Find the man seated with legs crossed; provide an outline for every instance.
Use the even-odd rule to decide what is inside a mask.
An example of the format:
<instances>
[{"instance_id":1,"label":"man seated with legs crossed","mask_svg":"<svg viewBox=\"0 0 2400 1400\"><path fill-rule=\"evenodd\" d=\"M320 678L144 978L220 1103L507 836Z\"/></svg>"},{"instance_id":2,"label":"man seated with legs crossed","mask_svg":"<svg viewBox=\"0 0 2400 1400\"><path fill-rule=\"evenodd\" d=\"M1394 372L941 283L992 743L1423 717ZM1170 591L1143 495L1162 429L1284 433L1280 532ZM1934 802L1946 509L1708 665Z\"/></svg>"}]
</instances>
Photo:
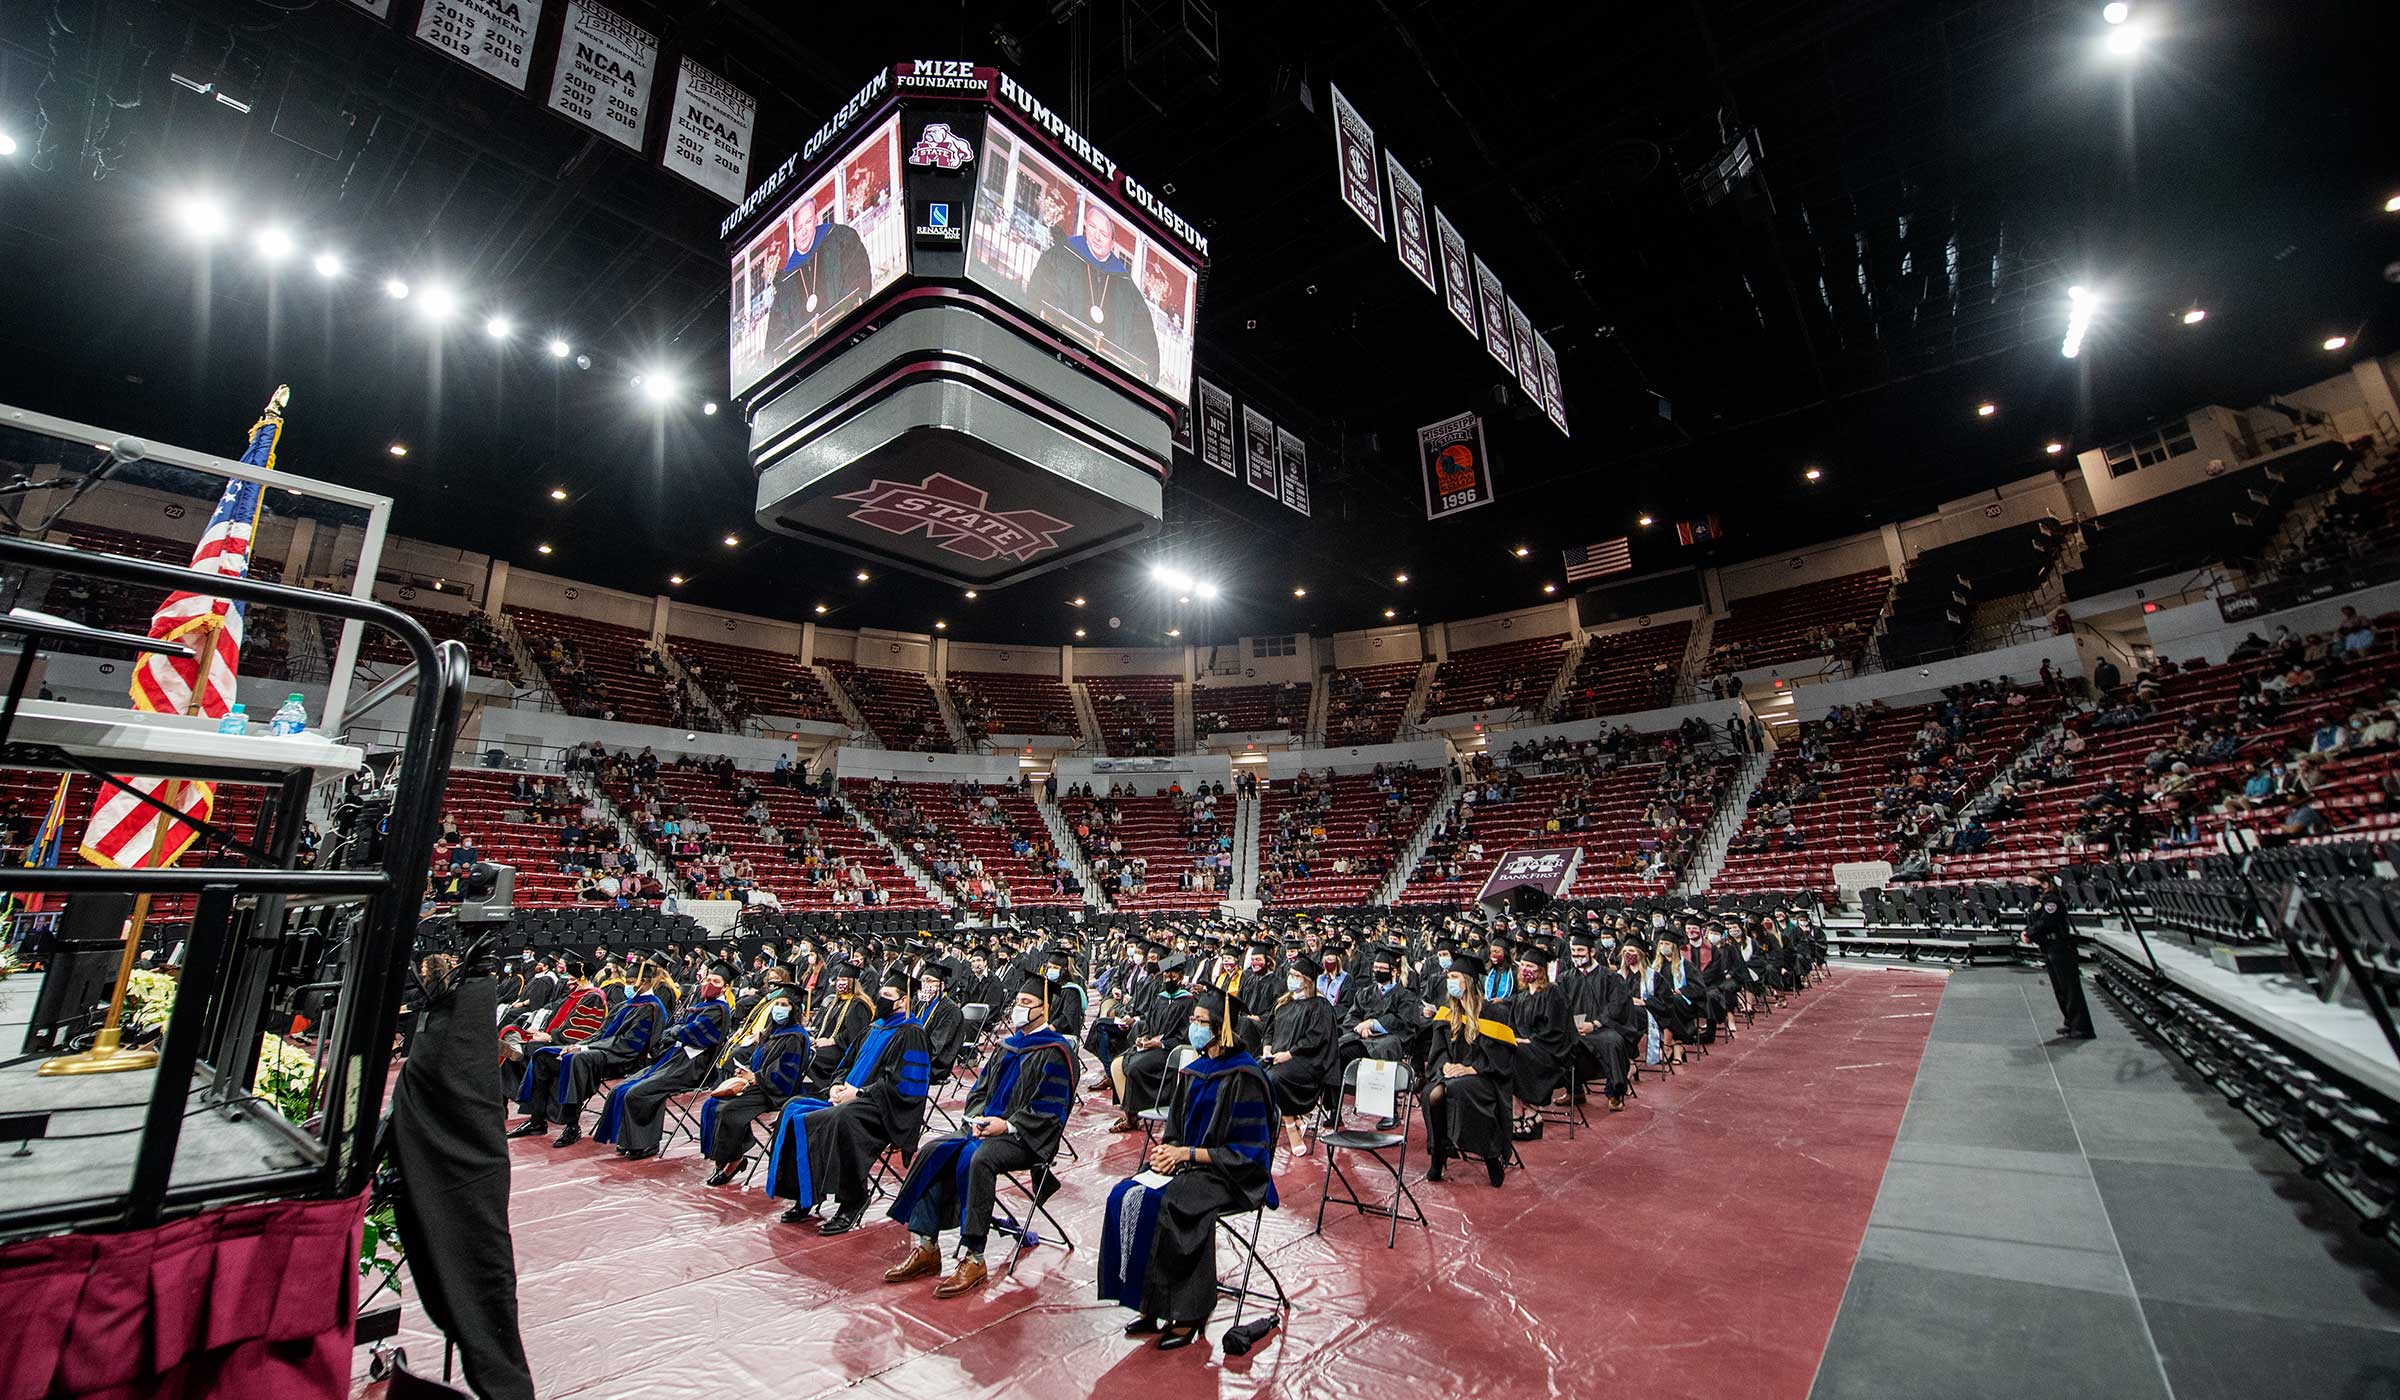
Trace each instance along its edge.
<instances>
[{"instance_id":1,"label":"man seated with legs crossed","mask_svg":"<svg viewBox=\"0 0 2400 1400\"><path fill-rule=\"evenodd\" d=\"M603 1083L649 1061L653 1042L661 1036L667 1020L666 1004L657 987L667 979L653 966L645 965L634 989L610 1015L598 1033L580 1044L542 1046L531 1053L520 1085L519 1102L530 1115L527 1121L505 1135L512 1138L541 1135L548 1131L548 1113L556 1110L565 1124L552 1146L565 1148L581 1140L581 1106Z\"/></svg>"},{"instance_id":2,"label":"man seated with legs crossed","mask_svg":"<svg viewBox=\"0 0 2400 1400\"><path fill-rule=\"evenodd\" d=\"M794 1201L781 1220L794 1224L813 1216L824 1199L837 1201L837 1213L820 1226L820 1235L839 1235L859 1226L869 1202L875 1165L887 1147L899 1146L904 1164L914 1156L930 1085L928 1035L907 1004L905 970L896 964L886 972L874 1001L876 1018L845 1071L823 1099L803 1096L784 1104L769 1155L766 1188L769 1195Z\"/></svg>"},{"instance_id":3,"label":"man seated with legs crossed","mask_svg":"<svg viewBox=\"0 0 2400 1400\"><path fill-rule=\"evenodd\" d=\"M977 1287L988 1277L983 1258L999 1173L1034 1168L1032 1187L1038 1203L1056 1189L1046 1166L1056 1150L1075 1099L1077 1064L1071 1043L1048 1025L1048 983L1039 972L1022 980L1010 1018L1013 1033L1001 1041L976 1079L965 1108L961 1133L946 1136L921 1149L889 1210L892 1218L906 1222L913 1238L909 1255L885 1273L886 1282L902 1282L937 1273L941 1267L940 1230L955 1224L960 1236L960 1258L953 1272L939 1281L934 1296L947 1299Z\"/></svg>"},{"instance_id":4,"label":"man seated with legs crossed","mask_svg":"<svg viewBox=\"0 0 2400 1400\"><path fill-rule=\"evenodd\" d=\"M595 1141L614 1145L619 1155L636 1161L659 1155L667 1099L700 1087L708 1080L733 1029L727 991L734 974L730 965L720 961L709 966L702 977L697 995L683 1011L670 1034L666 1051L646 1069L622 1082L609 1092L593 1131Z\"/></svg>"}]
</instances>

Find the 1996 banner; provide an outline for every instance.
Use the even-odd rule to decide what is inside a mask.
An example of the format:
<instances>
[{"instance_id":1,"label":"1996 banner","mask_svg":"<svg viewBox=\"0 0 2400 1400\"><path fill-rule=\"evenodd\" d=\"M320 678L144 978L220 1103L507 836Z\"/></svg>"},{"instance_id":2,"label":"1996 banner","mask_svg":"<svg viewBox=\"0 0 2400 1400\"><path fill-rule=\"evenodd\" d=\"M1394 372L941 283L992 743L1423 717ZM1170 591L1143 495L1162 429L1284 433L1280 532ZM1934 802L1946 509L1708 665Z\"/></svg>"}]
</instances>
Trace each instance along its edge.
<instances>
[{"instance_id":1,"label":"1996 banner","mask_svg":"<svg viewBox=\"0 0 2400 1400\"><path fill-rule=\"evenodd\" d=\"M1427 520L1435 520L1493 502L1494 492L1482 421L1479 415L1471 411L1421 427L1418 433Z\"/></svg>"}]
</instances>

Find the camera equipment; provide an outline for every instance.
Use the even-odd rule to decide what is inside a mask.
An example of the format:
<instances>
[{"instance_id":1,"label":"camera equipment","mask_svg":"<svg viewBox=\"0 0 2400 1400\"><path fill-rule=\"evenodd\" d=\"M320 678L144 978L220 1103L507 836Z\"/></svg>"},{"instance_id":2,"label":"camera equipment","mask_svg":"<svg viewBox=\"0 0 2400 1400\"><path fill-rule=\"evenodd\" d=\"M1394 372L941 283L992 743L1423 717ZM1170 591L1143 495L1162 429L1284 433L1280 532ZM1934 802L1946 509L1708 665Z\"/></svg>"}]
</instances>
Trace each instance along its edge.
<instances>
[{"instance_id":1,"label":"camera equipment","mask_svg":"<svg viewBox=\"0 0 2400 1400\"><path fill-rule=\"evenodd\" d=\"M504 924L513 916L515 871L512 866L494 862L477 862L462 882L455 920L461 925Z\"/></svg>"}]
</instances>

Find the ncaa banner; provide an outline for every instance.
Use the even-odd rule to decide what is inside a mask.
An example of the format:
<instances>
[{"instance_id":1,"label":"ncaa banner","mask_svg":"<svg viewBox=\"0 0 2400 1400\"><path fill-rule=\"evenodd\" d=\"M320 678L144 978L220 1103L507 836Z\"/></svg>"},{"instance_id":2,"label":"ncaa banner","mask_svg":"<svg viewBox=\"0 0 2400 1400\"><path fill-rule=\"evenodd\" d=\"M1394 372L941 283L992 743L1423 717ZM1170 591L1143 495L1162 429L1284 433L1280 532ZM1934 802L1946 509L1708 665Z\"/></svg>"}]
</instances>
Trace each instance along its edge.
<instances>
[{"instance_id":1,"label":"ncaa banner","mask_svg":"<svg viewBox=\"0 0 2400 1400\"><path fill-rule=\"evenodd\" d=\"M1533 330L1528 316L1512 298L1504 298L1505 308L1517 357L1516 371L1520 386L1536 405L1546 405L1533 345Z\"/></svg>"},{"instance_id":2,"label":"ncaa banner","mask_svg":"<svg viewBox=\"0 0 2400 1400\"><path fill-rule=\"evenodd\" d=\"M1277 442L1275 424L1255 408L1245 405L1242 411L1246 479L1250 487L1272 498L1279 498L1280 470L1276 456Z\"/></svg>"},{"instance_id":3,"label":"ncaa banner","mask_svg":"<svg viewBox=\"0 0 2400 1400\"><path fill-rule=\"evenodd\" d=\"M1514 372L1515 362L1512 352L1512 336L1503 284L1478 255L1472 258L1476 284L1479 290L1484 338L1487 350L1506 369Z\"/></svg>"},{"instance_id":4,"label":"ncaa banner","mask_svg":"<svg viewBox=\"0 0 2400 1400\"><path fill-rule=\"evenodd\" d=\"M1311 515L1305 446L1298 436L1278 426L1275 432L1279 466L1280 499L1283 505L1305 516Z\"/></svg>"},{"instance_id":5,"label":"ncaa banner","mask_svg":"<svg viewBox=\"0 0 2400 1400\"><path fill-rule=\"evenodd\" d=\"M1203 378L1198 382L1199 422L1199 458L1205 464L1229 476L1238 475L1234 442L1233 401L1228 392Z\"/></svg>"},{"instance_id":6,"label":"ncaa banner","mask_svg":"<svg viewBox=\"0 0 2400 1400\"><path fill-rule=\"evenodd\" d=\"M1556 355L1546 338L1536 332L1533 342L1539 367L1542 400L1546 415L1556 428L1564 435L1570 436L1563 401L1563 385Z\"/></svg>"},{"instance_id":7,"label":"ncaa banner","mask_svg":"<svg viewBox=\"0 0 2400 1400\"><path fill-rule=\"evenodd\" d=\"M1376 147L1372 129L1336 86L1331 87L1339 174L1343 200L1380 238L1384 236L1380 191L1376 170Z\"/></svg>"},{"instance_id":8,"label":"ncaa banner","mask_svg":"<svg viewBox=\"0 0 2400 1400\"><path fill-rule=\"evenodd\" d=\"M681 62L669 128L660 157L663 167L738 206L745 191L757 105L753 96L686 56Z\"/></svg>"},{"instance_id":9,"label":"ncaa banner","mask_svg":"<svg viewBox=\"0 0 2400 1400\"><path fill-rule=\"evenodd\" d=\"M1385 148L1384 154L1394 213L1394 246L1396 255L1406 269L1429 290L1438 291L1432 258L1422 185L1399 163L1391 148Z\"/></svg>"},{"instance_id":10,"label":"ncaa banner","mask_svg":"<svg viewBox=\"0 0 2400 1400\"><path fill-rule=\"evenodd\" d=\"M431 0L420 9L414 37L462 63L523 92L528 89L533 42L542 18L544 0Z\"/></svg>"},{"instance_id":11,"label":"ncaa banner","mask_svg":"<svg viewBox=\"0 0 2400 1400\"><path fill-rule=\"evenodd\" d=\"M658 41L648 30L589 0L566 0L564 23L547 106L637 153L644 147L658 54Z\"/></svg>"},{"instance_id":12,"label":"ncaa banner","mask_svg":"<svg viewBox=\"0 0 2400 1400\"><path fill-rule=\"evenodd\" d=\"M1495 498L1481 415L1468 412L1421 427L1417 432L1428 522L1488 504Z\"/></svg>"},{"instance_id":13,"label":"ncaa banner","mask_svg":"<svg viewBox=\"0 0 2400 1400\"><path fill-rule=\"evenodd\" d=\"M1461 234L1437 206L1433 211L1442 264L1445 302L1451 314L1472 336L1479 335L1473 278L1467 246Z\"/></svg>"}]
</instances>

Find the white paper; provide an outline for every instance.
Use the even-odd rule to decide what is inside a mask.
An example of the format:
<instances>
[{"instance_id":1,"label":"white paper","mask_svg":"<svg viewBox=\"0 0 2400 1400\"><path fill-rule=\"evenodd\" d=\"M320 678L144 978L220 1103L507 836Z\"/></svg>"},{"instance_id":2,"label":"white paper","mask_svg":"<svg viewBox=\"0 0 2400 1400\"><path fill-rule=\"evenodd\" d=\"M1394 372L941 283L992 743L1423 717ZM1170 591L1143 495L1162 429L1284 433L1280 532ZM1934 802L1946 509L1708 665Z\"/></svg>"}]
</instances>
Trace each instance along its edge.
<instances>
[{"instance_id":1,"label":"white paper","mask_svg":"<svg viewBox=\"0 0 2400 1400\"><path fill-rule=\"evenodd\" d=\"M1171 1177L1152 1171L1146 1170L1133 1177L1135 1181L1152 1190L1163 1189L1170 1183Z\"/></svg>"},{"instance_id":2,"label":"white paper","mask_svg":"<svg viewBox=\"0 0 2400 1400\"><path fill-rule=\"evenodd\" d=\"M1395 1117L1397 1062L1368 1059L1357 1061L1358 1070L1354 1094L1354 1105L1359 1114L1379 1118Z\"/></svg>"}]
</instances>

